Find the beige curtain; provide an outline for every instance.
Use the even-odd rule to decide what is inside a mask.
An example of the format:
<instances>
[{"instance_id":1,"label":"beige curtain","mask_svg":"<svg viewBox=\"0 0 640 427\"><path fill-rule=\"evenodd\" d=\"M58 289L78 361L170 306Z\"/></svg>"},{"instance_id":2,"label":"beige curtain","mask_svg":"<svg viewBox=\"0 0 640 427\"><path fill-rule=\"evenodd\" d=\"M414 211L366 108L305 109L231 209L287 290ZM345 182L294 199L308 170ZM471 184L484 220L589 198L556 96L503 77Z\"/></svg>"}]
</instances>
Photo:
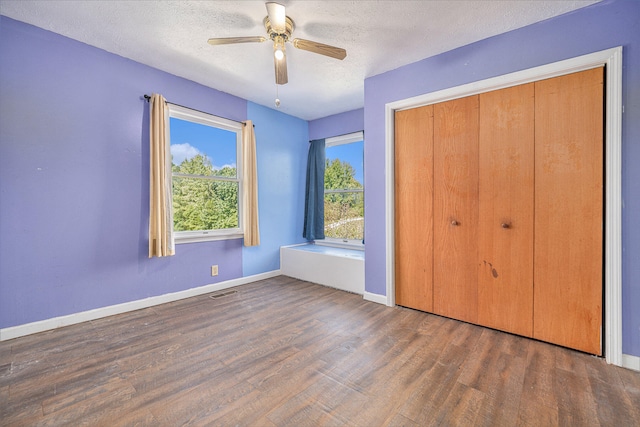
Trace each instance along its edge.
<instances>
[{"instance_id":1,"label":"beige curtain","mask_svg":"<svg viewBox=\"0 0 640 427\"><path fill-rule=\"evenodd\" d=\"M149 230L149 257L157 256L158 257L171 256L175 254L175 246L173 232L172 199L171 170L171 159L169 147L169 111L164 98L158 94L153 94L150 101L150 207Z\"/></svg>"},{"instance_id":2,"label":"beige curtain","mask_svg":"<svg viewBox=\"0 0 640 427\"><path fill-rule=\"evenodd\" d=\"M243 128L242 136L243 142L243 206L244 246L257 246L260 244L258 211L258 193L257 170L256 143L254 130L252 121L248 120Z\"/></svg>"}]
</instances>

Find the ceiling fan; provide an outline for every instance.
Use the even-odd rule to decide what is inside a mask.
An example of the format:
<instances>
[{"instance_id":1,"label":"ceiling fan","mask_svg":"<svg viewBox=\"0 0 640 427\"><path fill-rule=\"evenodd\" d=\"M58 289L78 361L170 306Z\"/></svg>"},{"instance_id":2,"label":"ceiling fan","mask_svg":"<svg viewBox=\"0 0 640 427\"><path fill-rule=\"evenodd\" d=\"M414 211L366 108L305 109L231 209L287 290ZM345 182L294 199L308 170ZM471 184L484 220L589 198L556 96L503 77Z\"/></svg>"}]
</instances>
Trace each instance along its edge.
<instances>
[{"instance_id":1,"label":"ceiling fan","mask_svg":"<svg viewBox=\"0 0 640 427\"><path fill-rule=\"evenodd\" d=\"M288 81L285 46L285 42L290 42L296 48L342 60L346 57L346 50L344 49L312 41L291 37L295 27L293 20L285 14L285 6L274 2L267 2L266 5L268 15L264 19L264 24L268 37L261 36L243 37L209 38L208 43L212 45L235 44L240 43L263 42L269 39L273 42L275 72L276 84L285 85Z\"/></svg>"}]
</instances>

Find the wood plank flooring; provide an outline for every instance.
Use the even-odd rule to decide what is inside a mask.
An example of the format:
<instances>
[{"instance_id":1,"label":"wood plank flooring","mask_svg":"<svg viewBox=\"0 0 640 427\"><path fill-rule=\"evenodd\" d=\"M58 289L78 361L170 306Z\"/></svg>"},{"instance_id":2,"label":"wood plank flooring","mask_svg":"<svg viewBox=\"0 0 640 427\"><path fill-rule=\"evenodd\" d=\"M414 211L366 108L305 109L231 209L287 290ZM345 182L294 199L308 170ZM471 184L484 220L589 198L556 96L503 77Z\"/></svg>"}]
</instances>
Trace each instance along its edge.
<instances>
[{"instance_id":1,"label":"wood plank flooring","mask_svg":"<svg viewBox=\"0 0 640 427\"><path fill-rule=\"evenodd\" d=\"M401 307L391 308L363 300L361 296L281 276L235 288L236 292L216 299L205 295L0 343L0 426L64 425L125 426L219 425L224 426L427 426L431 425L530 426L640 426L640 373L608 365L602 359L548 344Z\"/></svg>"}]
</instances>

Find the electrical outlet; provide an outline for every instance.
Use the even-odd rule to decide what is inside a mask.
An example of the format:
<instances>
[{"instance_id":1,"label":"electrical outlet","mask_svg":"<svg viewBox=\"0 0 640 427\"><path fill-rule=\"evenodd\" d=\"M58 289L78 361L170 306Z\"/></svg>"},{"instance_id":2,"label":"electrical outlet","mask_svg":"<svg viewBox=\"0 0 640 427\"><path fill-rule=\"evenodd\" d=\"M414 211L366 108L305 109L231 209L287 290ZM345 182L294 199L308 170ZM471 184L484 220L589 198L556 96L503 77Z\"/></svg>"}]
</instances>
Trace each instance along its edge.
<instances>
[{"instance_id":1,"label":"electrical outlet","mask_svg":"<svg viewBox=\"0 0 640 427\"><path fill-rule=\"evenodd\" d=\"M211 276L217 276L218 274L218 265L215 265L211 267Z\"/></svg>"}]
</instances>

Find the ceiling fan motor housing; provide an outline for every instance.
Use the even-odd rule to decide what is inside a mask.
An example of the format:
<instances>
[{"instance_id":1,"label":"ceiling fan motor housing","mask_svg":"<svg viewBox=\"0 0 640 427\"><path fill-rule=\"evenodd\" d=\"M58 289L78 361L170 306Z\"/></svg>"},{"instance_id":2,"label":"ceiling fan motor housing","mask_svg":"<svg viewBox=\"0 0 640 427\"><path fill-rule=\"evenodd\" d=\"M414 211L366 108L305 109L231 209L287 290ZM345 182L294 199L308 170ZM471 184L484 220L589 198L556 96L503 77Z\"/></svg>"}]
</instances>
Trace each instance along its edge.
<instances>
[{"instance_id":1,"label":"ceiling fan motor housing","mask_svg":"<svg viewBox=\"0 0 640 427\"><path fill-rule=\"evenodd\" d=\"M264 25L267 32L270 38L275 41L278 36L281 36L286 43L291 37L291 35L294 30L295 26L293 20L287 16L285 19L285 27L284 32L280 33L274 29L268 16L264 17Z\"/></svg>"}]
</instances>

